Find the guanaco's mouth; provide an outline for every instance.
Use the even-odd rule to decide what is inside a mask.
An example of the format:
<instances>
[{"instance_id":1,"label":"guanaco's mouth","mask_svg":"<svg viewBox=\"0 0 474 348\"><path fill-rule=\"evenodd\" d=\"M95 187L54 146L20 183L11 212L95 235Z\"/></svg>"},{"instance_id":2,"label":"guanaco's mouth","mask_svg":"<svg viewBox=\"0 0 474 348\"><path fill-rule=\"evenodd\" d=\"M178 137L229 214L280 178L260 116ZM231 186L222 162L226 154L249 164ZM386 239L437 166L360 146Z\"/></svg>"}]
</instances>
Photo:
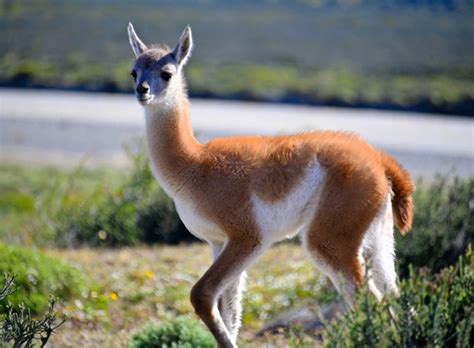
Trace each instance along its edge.
<instances>
[{"instance_id":1,"label":"guanaco's mouth","mask_svg":"<svg viewBox=\"0 0 474 348\"><path fill-rule=\"evenodd\" d=\"M137 99L138 101L141 105L145 105L149 104L152 100L153 99L153 95L137 95Z\"/></svg>"}]
</instances>

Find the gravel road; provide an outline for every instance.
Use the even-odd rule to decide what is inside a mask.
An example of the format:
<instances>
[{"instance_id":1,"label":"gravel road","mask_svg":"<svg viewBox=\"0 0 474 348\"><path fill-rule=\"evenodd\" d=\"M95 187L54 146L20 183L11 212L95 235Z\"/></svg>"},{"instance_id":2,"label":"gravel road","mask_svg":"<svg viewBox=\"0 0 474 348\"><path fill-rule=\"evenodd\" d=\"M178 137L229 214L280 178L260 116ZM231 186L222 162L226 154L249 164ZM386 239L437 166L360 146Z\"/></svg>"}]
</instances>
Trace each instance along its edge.
<instances>
[{"instance_id":1,"label":"gravel road","mask_svg":"<svg viewBox=\"0 0 474 348\"><path fill-rule=\"evenodd\" d=\"M375 146L384 149L398 159L413 176L431 178L437 173L454 173L465 178L474 175L474 120L460 117L385 111L301 106L223 101L213 101L192 99L191 112L195 132L199 140L204 142L213 137L240 134L282 134L325 129L352 131L361 135ZM126 165L127 159L122 149L123 144L132 143L134 138L144 134L144 123L143 112L132 95L114 95L108 94L34 90L0 89L0 162L30 163L36 165L74 165L81 161L90 165L108 165L121 166Z\"/></svg>"}]
</instances>

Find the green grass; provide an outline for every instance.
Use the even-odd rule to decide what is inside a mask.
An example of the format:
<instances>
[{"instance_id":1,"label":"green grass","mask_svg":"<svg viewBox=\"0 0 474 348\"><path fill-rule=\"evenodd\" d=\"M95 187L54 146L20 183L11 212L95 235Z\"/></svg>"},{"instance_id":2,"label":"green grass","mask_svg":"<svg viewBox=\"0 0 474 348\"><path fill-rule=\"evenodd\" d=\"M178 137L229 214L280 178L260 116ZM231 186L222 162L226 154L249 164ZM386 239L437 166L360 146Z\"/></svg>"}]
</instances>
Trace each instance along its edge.
<instances>
[{"instance_id":1,"label":"green grass","mask_svg":"<svg viewBox=\"0 0 474 348\"><path fill-rule=\"evenodd\" d=\"M192 286L211 263L211 252L208 246L201 244L176 246L166 246L95 250L91 249L71 250L50 250L48 254L62 259L76 266L95 287L90 289L79 300L64 303L60 308L61 313L67 315L68 319L57 335L52 337L52 343L61 346L65 344L73 345L86 344L111 347L121 346L151 320L163 324L184 316L197 320L189 300L189 294ZM243 329L240 337L241 345L251 347L255 341L258 346L266 342L272 342L277 346L285 346L290 338L283 333L269 337L256 338L254 334L263 324L275 316L294 307L313 306L317 303L324 303L336 297L332 285L316 271L299 246L291 245L279 245L268 251L249 272L247 291L244 301Z\"/></svg>"},{"instance_id":2,"label":"green grass","mask_svg":"<svg viewBox=\"0 0 474 348\"><path fill-rule=\"evenodd\" d=\"M59 346L84 344L111 347L120 347L151 321L163 325L174 322L176 318L187 317L192 323L198 320L190 304L189 295L192 286L211 263L210 248L202 244L191 245L97 250L50 250L49 254L76 265L95 287L87 292L78 300L64 303L59 310L69 318L57 335L52 337L52 343ZM472 285L473 279L473 256L472 251L461 263L436 275L425 270L420 272L412 271L411 276L401 282L401 297L378 305L370 294L365 290L360 293L356 312L345 315L333 323L330 330L322 333L329 348L336 341L346 347L359 346L356 342L370 344L370 338L382 346L406 346L400 343L410 338L421 346L431 342L433 346L442 346L441 342L453 343L459 337L468 338L472 325L469 314L473 304ZM243 326L238 340L241 347L258 347L266 345L298 347L311 347L319 344L311 332L306 333L297 325L289 330L257 337L254 333L265 323L279 314L294 308L311 306L315 308L337 297L329 280L319 274L305 255L300 246L286 244L273 247L249 270L248 285L244 298ZM392 305L401 314L393 325L390 320L388 305Z\"/></svg>"},{"instance_id":3,"label":"green grass","mask_svg":"<svg viewBox=\"0 0 474 348\"><path fill-rule=\"evenodd\" d=\"M45 168L39 168L11 165L1 165L0 176L0 218L2 222L0 226L0 240L10 243L41 246L54 245L56 236L54 226L47 213L53 209L57 209L65 203L76 200L80 197L91 197L96 190L98 186L109 187L114 187L124 178L110 170L90 170L82 168L69 169Z\"/></svg>"}]
</instances>

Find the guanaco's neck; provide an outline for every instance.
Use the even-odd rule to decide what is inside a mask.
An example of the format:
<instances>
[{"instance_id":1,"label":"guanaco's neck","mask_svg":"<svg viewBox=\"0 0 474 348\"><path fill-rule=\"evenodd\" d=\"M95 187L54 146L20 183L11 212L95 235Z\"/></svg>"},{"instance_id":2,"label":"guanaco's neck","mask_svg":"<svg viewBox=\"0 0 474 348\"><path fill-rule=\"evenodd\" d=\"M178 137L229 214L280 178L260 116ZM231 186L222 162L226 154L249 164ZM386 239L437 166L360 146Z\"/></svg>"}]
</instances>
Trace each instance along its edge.
<instances>
[{"instance_id":1,"label":"guanaco's neck","mask_svg":"<svg viewBox=\"0 0 474 348\"><path fill-rule=\"evenodd\" d=\"M161 185L169 195L173 196L186 189L187 182L189 185L190 173L197 163L202 149L202 145L198 143L193 134L189 113L189 102L185 92L181 89L178 94L175 92L173 96L158 104L150 105L145 108L146 120L146 130L149 154L153 171Z\"/></svg>"}]
</instances>

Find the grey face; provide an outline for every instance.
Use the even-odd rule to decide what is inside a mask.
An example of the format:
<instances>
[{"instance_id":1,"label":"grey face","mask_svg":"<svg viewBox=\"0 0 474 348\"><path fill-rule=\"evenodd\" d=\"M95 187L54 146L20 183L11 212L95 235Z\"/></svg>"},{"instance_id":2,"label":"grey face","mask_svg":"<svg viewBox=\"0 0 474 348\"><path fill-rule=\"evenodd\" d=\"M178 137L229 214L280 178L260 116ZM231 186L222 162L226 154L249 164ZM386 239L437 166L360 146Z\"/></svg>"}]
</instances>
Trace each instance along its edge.
<instances>
[{"instance_id":1,"label":"grey face","mask_svg":"<svg viewBox=\"0 0 474 348\"><path fill-rule=\"evenodd\" d=\"M168 91L173 91L173 86L178 86L174 82L180 79L179 75L182 68L186 63L189 57L193 45L191 28L187 26L182 33L177 45L172 51L165 46L161 46L148 48L136 34L132 24L129 22L128 31L128 35L130 44L135 55L136 59L131 71L131 75L135 83L136 96L140 104L145 105L152 103L158 103L166 97Z\"/></svg>"},{"instance_id":2,"label":"grey face","mask_svg":"<svg viewBox=\"0 0 474 348\"><path fill-rule=\"evenodd\" d=\"M131 75L135 83L135 91L137 99L142 105L150 104L153 100L157 101L165 96L167 87L170 85L177 72L177 65L173 57L171 52L163 48L153 48L145 51L140 55L134 64L131 71Z\"/></svg>"}]
</instances>

